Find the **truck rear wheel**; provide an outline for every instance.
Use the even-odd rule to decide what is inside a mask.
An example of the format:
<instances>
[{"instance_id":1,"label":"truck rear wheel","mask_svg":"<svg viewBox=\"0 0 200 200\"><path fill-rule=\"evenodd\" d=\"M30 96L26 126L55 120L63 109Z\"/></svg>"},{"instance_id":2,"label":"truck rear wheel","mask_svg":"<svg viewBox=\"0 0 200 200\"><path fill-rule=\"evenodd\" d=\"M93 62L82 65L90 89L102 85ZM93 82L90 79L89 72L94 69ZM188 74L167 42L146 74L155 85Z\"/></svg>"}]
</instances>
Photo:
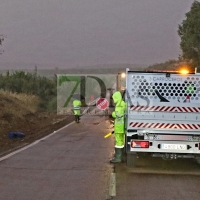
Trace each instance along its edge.
<instances>
[{"instance_id":1,"label":"truck rear wheel","mask_svg":"<svg viewBox=\"0 0 200 200\"><path fill-rule=\"evenodd\" d=\"M128 167L132 168L136 166L137 156L137 154L135 153L127 153L127 157L126 161L127 167Z\"/></svg>"},{"instance_id":2,"label":"truck rear wheel","mask_svg":"<svg viewBox=\"0 0 200 200\"><path fill-rule=\"evenodd\" d=\"M196 156L196 158L195 159L197 164L200 165L200 156Z\"/></svg>"}]
</instances>

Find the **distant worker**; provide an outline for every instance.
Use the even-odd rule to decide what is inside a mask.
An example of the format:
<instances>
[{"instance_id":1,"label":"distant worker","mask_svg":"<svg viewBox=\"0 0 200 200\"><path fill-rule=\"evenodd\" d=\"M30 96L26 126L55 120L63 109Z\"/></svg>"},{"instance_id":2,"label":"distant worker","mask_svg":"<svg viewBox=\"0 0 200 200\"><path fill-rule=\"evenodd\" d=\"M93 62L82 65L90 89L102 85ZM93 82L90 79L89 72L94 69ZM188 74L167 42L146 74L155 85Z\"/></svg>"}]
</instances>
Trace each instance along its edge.
<instances>
[{"instance_id":1,"label":"distant worker","mask_svg":"<svg viewBox=\"0 0 200 200\"><path fill-rule=\"evenodd\" d=\"M118 91L116 91L112 96L113 100L115 104L115 110L116 111L112 112L112 116L115 120L114 121L114 125L115 143L115 157L109 162L114 163L122 162L122 158L124 146L125 138L125 121L124 119L126 107L126 103L123 101L121 93Z\"/></svg>"},{"instance_id":2,"label":"distant worker","mask_svg":"<svg viewBox=\"0 0 200 200\"><path fill-rule=\"evenodd\" d=\"M75 122L78 123L79 123L80 119L80 114L81 112L80 111L82 104L80 100L75 99L73 102L73 110L75 118Z\"/></svg>"}]
</instances>

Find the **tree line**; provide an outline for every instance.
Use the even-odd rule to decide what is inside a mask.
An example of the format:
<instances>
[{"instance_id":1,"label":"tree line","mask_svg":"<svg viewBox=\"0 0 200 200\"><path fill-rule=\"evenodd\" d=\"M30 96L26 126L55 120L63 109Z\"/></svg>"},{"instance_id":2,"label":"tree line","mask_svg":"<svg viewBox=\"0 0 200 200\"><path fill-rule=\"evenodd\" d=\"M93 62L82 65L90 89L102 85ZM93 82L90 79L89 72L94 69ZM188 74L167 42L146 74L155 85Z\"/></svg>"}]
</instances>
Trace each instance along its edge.
<instances>
[{"instance_id":1,"label":"tree line","mask_svg":"<svg viewBox=\"0 0 200 200\"><path fill-rule=\"evenodd\" d=\"M50 79L46 77L37 76L36 74L28 73L27 73L23 71L16 71L11 74L8 70L6 74L7 75L4 75L0 74L0 89L1 89L12 92L13 93L25 93L27 94L36 95L40 97L40 108L51 110L57 109L56 108L56 104L57 84L57 80L56 76L52 79Z\"/></svg>"},{"instance_id":2,"label":"tree line","mask_svg":"<svg viewBox=\"0 0 200 200\"><path fill-rule=\"evenodd\" d=\"M152 65L147 68L147 70L164 70L162 69L169 70L177 70L181 68L182 67L186 68L190 71L194 71L194 68L197 68L197 72L200 72L200 2L195 0L192 4L191 7L190 11L185 14L185 18L182 22L182 23L178 25L178 36L179 34L181 40L180 45L180 47L182 51L182 53L177 60L169 60L163 63L157 63Z\"/></svg>"},{"instance_id":3,"label":"tree line","mask_svg":"<svg viewBox=\"0 0 200 200\"><path fill-rule=\"evenodd\" d=\"M181 56L182 60L188 61L190 63L195 67L196 67L199 72L200 70L200 2L196 1L195 0L192 4L190 11L185 15L186 17L186 19L179 25L178 29L178 33L180 37L181 41L180 46L182 51L182 55Z\"/></svg>"}]
</instances>

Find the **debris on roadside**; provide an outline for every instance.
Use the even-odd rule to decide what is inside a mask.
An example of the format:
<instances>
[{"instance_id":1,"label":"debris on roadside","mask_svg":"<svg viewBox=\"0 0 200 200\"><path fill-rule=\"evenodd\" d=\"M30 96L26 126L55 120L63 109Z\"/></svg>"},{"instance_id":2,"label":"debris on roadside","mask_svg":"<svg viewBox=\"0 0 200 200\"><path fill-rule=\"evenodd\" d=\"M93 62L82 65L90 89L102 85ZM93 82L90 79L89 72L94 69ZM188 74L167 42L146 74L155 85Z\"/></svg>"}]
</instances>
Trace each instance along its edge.
<instances>
[{"instance_id":1,"label":"debris on roadside","mask_svg":"<svg viewBox=\"0 0 200 200\"><path fill-rule=\"evenodd\" d=\"M22 133L20 132L9 132L8 137L11 139L22 138L26 136Z\"/></svg>"}]
</instances>

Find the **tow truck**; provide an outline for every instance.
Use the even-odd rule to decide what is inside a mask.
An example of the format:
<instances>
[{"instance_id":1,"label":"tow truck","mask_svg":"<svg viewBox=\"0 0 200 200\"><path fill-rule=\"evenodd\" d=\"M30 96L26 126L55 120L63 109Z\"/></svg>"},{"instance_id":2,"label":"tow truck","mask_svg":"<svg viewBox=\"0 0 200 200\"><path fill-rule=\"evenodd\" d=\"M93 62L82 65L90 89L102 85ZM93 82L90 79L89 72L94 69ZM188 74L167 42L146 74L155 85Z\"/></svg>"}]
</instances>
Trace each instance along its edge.
<instances>
[{"instance_id":1,"label":"tow truck","mask_svg":"<svg viewBox=\"0 0 200 200\"><path fill-rule=\"evenodd\" d=\"M134 167L137 163L137 154L144 153L149 153L153 157L162 157L163 159L194 158L200 165L200 74L195 72L187 72L186 70L178 71L132 71L126 68L126 80L125 101L127 102L126 123L126 140L127 167Z\"/></svg>"}]
</instances>

